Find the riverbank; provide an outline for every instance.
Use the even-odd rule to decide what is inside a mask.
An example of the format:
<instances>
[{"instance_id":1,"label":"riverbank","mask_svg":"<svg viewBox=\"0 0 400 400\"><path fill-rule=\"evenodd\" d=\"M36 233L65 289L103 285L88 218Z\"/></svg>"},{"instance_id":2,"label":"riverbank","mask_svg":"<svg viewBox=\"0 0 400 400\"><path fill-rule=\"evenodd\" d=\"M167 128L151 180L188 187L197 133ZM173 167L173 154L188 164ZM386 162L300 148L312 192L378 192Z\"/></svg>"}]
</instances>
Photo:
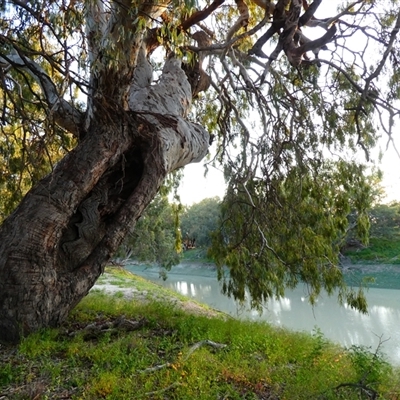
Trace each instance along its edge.
<instances>
[{"instance_id":1,"label":"riverbank","mask_svg":"<svg viewBox=\"0 0 400 400\"><path fill-rule=\"evenodd\" d=\"M152 302L167 303L185 312L192 313L209 317L217 317L230 318L228 315L218 310L213 309L204 304L201 304L191 299L152 283L142 277L132 274L128 271L122 268L116 267L108 269L99 279L91 291L93 293L98 292L102 292L112 296L122 297L127 300L137 302L143 304L147 304Z\"/></svg>"},{"instance_id":2,"label":"riverbank","mask_svg":"<svg viewBox=\"0 0 400 400\"><path fill-rule=\"evenodd\" d=\"M364 286L372 288L391 289L400 290L400 265L396 264L372 263L368 263L360 261L356 263L346 260L343 264L343 270L346 282L349 285L359 286L361 284Z\"/></svg>"},{"instance_id":3,"label":"riverbank","mask_svg":"<svg viewBox=\"0 0 400 400\"><path fill-rule=\"evenodd\" d=\"M346 350L327 341L318 330L312 335L296 333L262 323L236 320L128 273L119 269L110 269L100 280L96 286L71 314L68 320L59 329L47 329L28 337L17 347L0 347L0 399L168 399L358 399L361 393L377 394L383 399L400 399L400 373L392 368L378 355L374 356L360 348Z\"/></svg>"}]
</instances>

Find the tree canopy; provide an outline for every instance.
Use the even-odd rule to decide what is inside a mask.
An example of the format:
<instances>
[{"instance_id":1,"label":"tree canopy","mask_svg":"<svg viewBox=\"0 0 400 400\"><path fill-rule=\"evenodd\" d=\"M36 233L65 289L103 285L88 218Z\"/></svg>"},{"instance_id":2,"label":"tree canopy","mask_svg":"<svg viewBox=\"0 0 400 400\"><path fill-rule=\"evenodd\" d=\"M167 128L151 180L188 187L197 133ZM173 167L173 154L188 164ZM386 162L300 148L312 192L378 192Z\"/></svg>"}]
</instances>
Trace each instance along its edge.
<instances>
[{"instance_id":1,"label":"tree canopy","mask_svg":"<svg viewBox=\"0 0 400 400\"><path fill-rule=\"evenodd\" d=\"M160 266L160 270L164 272L179 263L182 250L181 236L179 225L179 206L169 203L166 194L158 194L142 215L137 224L133 233L127 237L117 253L118 259L124 261L130 259L141 262L148 263L154 263Z\"/></svg>"},{"instance_id":2,"label":"tree canopy","mask_svg":"<svg viewBox=\"0 0 400 400\"><path fill-rule=\"evenodd\" d=\"M152 199L169 173L204 158L212 141L218 146L214 162L222 163L229 186L222 204L222 226L214 238L213 253L219 265L231 269L225 283L226 292L241 298L249 293L255 304L303 280L308 284L312 301L323 287L331 293L338 287L340 299L365 311L364 297L344 287L336 253L346 227L346 214L351 207L357 211L359 234L365 238L368 227L366 213L371 193L364 167L352 158L360 148L367 158L380 133L390 142L398 119L400 90L399 45L400 11L398 1L375 0L335 1L281 0L147 1L65 0L39 1L12 0L0 3L2 17L0 24L1 211L5 217L19 201L19 205L0 227L0 322L14 331L26 332L61 321L75 303L85 295Z\"/></svg>"},{"instance_id":3,"label":"tree canopy","mask_svg":"<svg viewBox=\"0 0 400 400\"><path fill-rule=\"evenodd\" d=\"M191 240L195 239L195 246L207 249L211 244L211 233L217 230L220 216L220 204L221 200L217 197L206 198L197 203L185 208L182 213L180 219L181 232L183 240L187 239Z\"/></svg>"}]
</instances>

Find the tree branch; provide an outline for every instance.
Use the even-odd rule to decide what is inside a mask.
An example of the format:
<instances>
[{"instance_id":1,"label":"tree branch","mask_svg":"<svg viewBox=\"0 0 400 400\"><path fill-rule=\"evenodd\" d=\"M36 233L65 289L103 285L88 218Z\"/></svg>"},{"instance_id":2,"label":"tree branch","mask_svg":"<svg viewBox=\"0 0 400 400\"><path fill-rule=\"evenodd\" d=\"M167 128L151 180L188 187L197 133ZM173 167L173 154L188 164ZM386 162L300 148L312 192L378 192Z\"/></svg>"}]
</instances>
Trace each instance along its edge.
<instances>
[{"instance_id":1,"label":"tree branch","mask_svg":"<svg viewBox=\"0 0 400 400\"><path fill-rule=\"evenodd\" d=\"M79 137L81 128L84 120L84 114L75 108L58 94L57 88L41 66L27 57L20 51L16 49L11 53L6 55L4 54L0 56L0 63L12 66L13 68L27 71L39 84L42 89L44 95L48 106L48 115L53 117L56 123L77 137Z\"/></svg>"},{"instance_id":2,"label":"tree branch","mask_svg":"<svg viewBox=\"0 0 400 400\"><path fill-rule=\"evenodd\" d=\"M199 23L201 21L205 19L213 13L219 6L223 4L225 0L215 0L211 5L207 7L202 10L194 12L189 18L182 22L180 26L183 30L187 30L192 26Z\"/></svg>"},{"instance_id":3,"label":"tree branch","mask_svg":"<svg viewBox=\"0 0 400 400\"><path fill-rule=\"evenodd\" d=\"M302 57L307 51L312 51L316 54L318 54L319 50L332 40L336 33L337 29L335 25L331 25L333 26L321 37L315 40L306 41L300 46L296 48L292 51L294 55L298 57ZM303 34L302 36L303 40L305 37Z\"/></svg>"},{"instance_id":4,"label":"tree branch","mask_svg":"<svg viewBox=\"0 0 400 400\"><path fill-rule=\"evenodd\" d=\"M305 12L299 19L298 27L299 26L300 27L305 25L308 23L315 13L320 4L321 4L322 0L314 0L314 2L307 8Z\"/></svg>"},{"instance_id":5,"label":"tree branch","mask_svg":"<svg viewBox=\"0 0 400 400\"><path fill-rule=\"evenodd\" d=\"M246 28L248 24L249 18L249 12L248 8L246 4L243 0L235 0L240 15L236 22L234 24L229 30L227 34L226 41L229 42L235 33L242 27Z\"/></svg>"},{"instance_id":6,"label":"tree branch","mask_svg":"<svg viewBox=\"0 0 400 400\"><path fill-rule=\"evenodd\" d=\"M288 0L279 0L273 11L273 21L271 26L264 35L261 36L254 45L248 52L249 55L255 55L259 57L265 58L269 57L262 51L262 48L267 41L276 33L285 26L285 9L288 4Z\"/></svg>"},{"instance_id":7,"label":"tree branch","mask_svg":"<svg viewBox=\"0 0 400 400\"><path fill-rule=\"evenodd\" d=\"M358 0L348 5L345 10L344 10L335 16L331 18L322 19L322 20L314 18L309 19L305 24L306 26L313 27L320 27L326 30L328 30L330 25L334 23L339 20L342 16L349 14L350 10L356 5L361 3L365 3L365 0Z\"/></svg>"},{"instance_id":8,"label":"tree branch","mask_svg":"<svg viewBox=\"0 0 400 400\"><path fill-rule=\"evenodd\" d=\"M223 349L227 347L227 346L228 345L219 343L207 339L198 342L191 346L182 361L184 362L188 360L191 355L197 350L202 347L207 345L213 348L218 350ZM154 372L164 368L172 366L174 364L169 362L164 364L158 365L154 367L150 367L140 371L138 372L145 373Z\"/></svg>"}]
</instances>

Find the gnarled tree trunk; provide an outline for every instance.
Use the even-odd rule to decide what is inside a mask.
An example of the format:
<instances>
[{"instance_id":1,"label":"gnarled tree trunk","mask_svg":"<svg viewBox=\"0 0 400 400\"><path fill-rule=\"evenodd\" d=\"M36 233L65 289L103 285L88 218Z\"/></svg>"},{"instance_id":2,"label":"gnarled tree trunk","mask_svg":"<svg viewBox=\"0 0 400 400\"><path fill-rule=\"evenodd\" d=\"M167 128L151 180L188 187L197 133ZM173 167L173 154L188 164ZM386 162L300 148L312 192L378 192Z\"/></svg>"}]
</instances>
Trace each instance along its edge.
<instances>
[{"instance_id":1,"label":"gnarled tree trunk","mask_svg":"<svg viewBox=\"0 0 400 400\"><path fill-rule=\"evenodd\" d=\"M157 192L167 173L204 157L209 146L209 135L203 128L185 120L191 101L191 89L178 60L172 54L166 62L161 77L156 85L151 85L151 70L147 61L145 40L137 33L129 54L114 70L106 66L92 74L87 113L79 120L79 114L57 99L51 107L59 106L57 114L59 124L71 128L80 139L78 146L56 165L55 169L27 194L22 202L0 229L0 341L16 342L23 335L43 327L58 325L73 307L86 295L104 269L105 265ZM36 77L49 99L53 89L47 78L38 66L26 59L16 57L12 60L17 67L28 69ZM156 8L147 12L150 17L158 12ZM91 44L100 54L98 43ZM92 29L100 29L96 24Z\"/></svg>"}]
</instances>

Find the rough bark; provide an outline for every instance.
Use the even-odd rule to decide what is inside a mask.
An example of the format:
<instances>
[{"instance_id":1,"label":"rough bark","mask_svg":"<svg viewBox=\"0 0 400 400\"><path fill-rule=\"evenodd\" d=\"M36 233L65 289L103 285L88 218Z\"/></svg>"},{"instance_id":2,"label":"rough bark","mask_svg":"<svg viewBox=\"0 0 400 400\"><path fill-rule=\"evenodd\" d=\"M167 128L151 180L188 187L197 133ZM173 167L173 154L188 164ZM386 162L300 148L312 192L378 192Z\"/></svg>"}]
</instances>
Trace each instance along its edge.
<instances>
[{"instance_id":1,"label":"rough bark","mask_svg":"<svg viewBox=\"0 0 400 400\"><path fill-rule=\"evenodd\" d=\"M90 80L92 86L86 116L75 123L79 114L70 110L54 96L56 89L37 65L22 57L1 59L17 68L28 70L41 85L60 122L80 139L78 146L59 162L53 171L28 193L16 210L7 218L0 229L0 341L17 342L22 336L44 327L58 325L88 292L104 269L105 265L127 234L133 230L137 220L154 197L167 174L189 163L201 160L208 151L209 135L202 127L186 120L191 101L191 87L178 61L173 54L166 61L162 75L157 84L151 86L152 72L147 59L144 35L138 34L123 61L114 69L109 67L95 70ZM108 26L102 26L102 19L97 17L98 24L88 24L89 29L107 32ZM93 59L99 56L102 43L90 42ZM147 11L150 16L159 15L160 8L151 9L149 1ZM101 13L101 4L94 1L92 13ZM107 25L117 23L119 10ZM53 107L60 103L62 107Z\"/></svg>"},{"instance_id":2,"label":"rough bark","mask_svg":"<svg viewBox=\"0 0 400 400\"><path fill-rule=\"evenodd\" d=\"M187 122L179 115L167 115L162 108L157 112L157 91L155 91L152 111L149 115L143 109L137 114L132 112L116 113L115 120L98 121L91 127L90 132L80 144L58 164L54 171L29 192L17 209L4 223L0 231L0 340L17 341L21 336L44 326L55 326L63 320L74 305L87 293L103 270L105 265L157 192L167 173L190 162L201 159L206 153L208 145L208 134L200 127Z\"/></svg>"}]
</instances>

